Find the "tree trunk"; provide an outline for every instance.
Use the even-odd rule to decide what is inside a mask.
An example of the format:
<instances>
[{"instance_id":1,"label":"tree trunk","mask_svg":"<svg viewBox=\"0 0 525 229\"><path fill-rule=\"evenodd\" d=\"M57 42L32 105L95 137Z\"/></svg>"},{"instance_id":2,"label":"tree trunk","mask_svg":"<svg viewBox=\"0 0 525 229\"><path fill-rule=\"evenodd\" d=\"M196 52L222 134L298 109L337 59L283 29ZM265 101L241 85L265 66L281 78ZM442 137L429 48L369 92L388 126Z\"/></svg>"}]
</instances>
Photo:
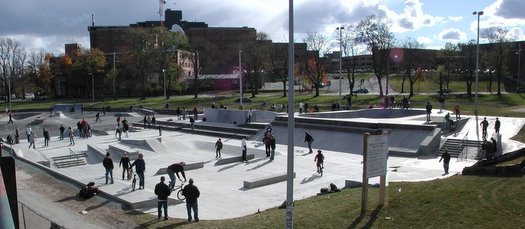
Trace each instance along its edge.
<instances>
[{"instance_id":1,"label":"tree trunk","mask_svg":"<svg viewBox=\"0 0 525 229\"><path fill-rule=\"evenodd\" d=\"M283 97L286 97L287 95L286 90L287 92L286 87L286 81L281 82L283 83Z\"/></svg>"}]
</instances>

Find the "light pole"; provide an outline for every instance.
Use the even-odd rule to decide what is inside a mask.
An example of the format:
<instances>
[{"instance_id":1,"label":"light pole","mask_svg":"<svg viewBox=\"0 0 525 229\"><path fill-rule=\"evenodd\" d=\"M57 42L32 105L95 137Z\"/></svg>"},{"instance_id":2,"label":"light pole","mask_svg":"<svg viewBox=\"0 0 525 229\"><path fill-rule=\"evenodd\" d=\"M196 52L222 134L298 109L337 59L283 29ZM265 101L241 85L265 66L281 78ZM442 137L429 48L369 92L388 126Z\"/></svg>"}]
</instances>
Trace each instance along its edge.
<instances>
[{"instance_id":1,"label":"light pole","mask_svg":"<svg viewBox=\"0 0 525 229\"><path fill-rule=\"evenodd\" d=\"M519 87L521 87L520 75L521 71L521 43L518 43L519 47L518 48L518 71L517 76L518 86L518 90L520 90Z\"/></svg>"},{"instance_id":2,"label":"light pole","mask_svg":"<svg viewBox=\"0 0 525 229\"><path fill-rule=\"evenodd\" d=\"M242 111L243 107L243 90L242 73L241 58L242 50L240 44L239 47L239 76L240 98L240 108Z\"/></svg>"},{"instance_id":3,"label":"light pole","mask_svg":"<svg viewBox=\"0 0 525 229\"><path fill-rule=\"evenodd\" d=\"M167 99L166 94L166 69L162 69L163 75L163 84L164 98Z\"/></svg>"},{"instance_id":4,"label":"light pole","mask_svg":"<svg viewBox=\"0 0 525 229\"><path fill-rule=\"evenodd\" d=\"M342 43L342 31L344 28L343 26L335 28L339 31L339 43L340 49L339 68L339 103L338 101L339 106L338 106L340 110L342 99L342 60L343 56Z\"/></svg>"},{"instance_id":5,"label":"light pole","mask_svg":"<svg viewBox=\"0 0 525 229\"><path fill-rule=\"evenodd\" d=\"M480 16L483 15L483 11L477 11L473 12L473 15L477 15L477 37L476 56L476 67L475 72L476 70L475 81L475 108L474 114L475 112L476 128L476 134L478 142L479 142L479 134L478 105L478 85L479 65L479 32ZM479 145L477 145L478 147L479 149Z\"/></svg>"},{"instance_id":6,"label":"light pole","mask_svg":"<svg viewBox=\"0 0 525 229\"><path fill-rule=\"evenodd\" d=\"M294 92L294 66L295 60L294 27L293 0L289 0L288 23L289 32L288 51L288 122L287 120L288 130L287 137L288 135L287 158L287 172L286 195L286 208L285 229L293 229L293 209L294 165L294 141L295 137L294 102L295 97Z\"/></svg>"},{"instance_id":7,"label":"light pole","mask_svg":"<svg viewBox=\"0 0 525 229\"><path fill-rule=\"evenodd\" d=\"M94 82L94 75L91 73L88 74L91 76L92 80L92 101L94 104L95 97Z\"/></svg>"}]
</instances>

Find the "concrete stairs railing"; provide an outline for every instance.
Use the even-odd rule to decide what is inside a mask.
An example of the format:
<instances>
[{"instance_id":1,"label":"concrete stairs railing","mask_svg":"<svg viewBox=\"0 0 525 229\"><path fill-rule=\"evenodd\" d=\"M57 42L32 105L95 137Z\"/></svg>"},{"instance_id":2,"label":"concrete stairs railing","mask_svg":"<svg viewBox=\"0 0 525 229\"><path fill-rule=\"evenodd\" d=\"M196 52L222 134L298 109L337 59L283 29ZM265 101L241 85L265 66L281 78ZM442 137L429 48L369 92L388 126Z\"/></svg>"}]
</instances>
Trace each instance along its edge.
<instances>
[{"instance_id":1,"label":"concrete stairs railing","mask_svg":"<svg viewBox=\"0 0 525 229\"><path fill-rule=\"evenodd\" d=\"M459 157L465 147L481 147L481 142L476 140L470 140L456 139L448 138L450 139L446 139L445 143L443 144L437 154L437 156L441 156L445 149L448 150L449 154L453 157Z\"/></svg>"},{"instance_id":2,"label":"concrete stairs railing","mask_svg":"<svg viewBox=\"0 0 525 229\"><path fill-rule=\"evenodd\" d=\"M77 166L86 165L87 163L85 159L88 155L85 153L80 153L78 154L73 154L53 157L51 158L55 167L60 168L65 168Z\"/></svg>"}]
</instances>

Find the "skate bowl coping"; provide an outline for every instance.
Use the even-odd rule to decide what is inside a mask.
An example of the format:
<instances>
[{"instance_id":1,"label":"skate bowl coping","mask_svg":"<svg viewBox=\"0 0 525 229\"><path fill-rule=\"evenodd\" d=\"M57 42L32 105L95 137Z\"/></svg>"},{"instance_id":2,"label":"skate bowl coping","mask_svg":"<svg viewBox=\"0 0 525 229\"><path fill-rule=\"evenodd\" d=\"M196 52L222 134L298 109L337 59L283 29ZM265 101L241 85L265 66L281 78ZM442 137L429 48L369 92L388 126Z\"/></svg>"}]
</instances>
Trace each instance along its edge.
<instances>
[{"instance_id":1,"label":"skate bowl coping","mask_svg":"<svg viewBox=\"0 0 525 229\"><path fill-rule=\"evenodd\" d=\"M282 182L287 180L287 173L281 173L277 174L266 176L255 178L247 181L243 181L243 188L250 189L277 183ZM294 172L293 176L295 179L296 175L295 172Z\"/></svg>"},{"instance_id":2,"label":"skate bowl coping","mask_svg":"<svg viewBox=\"0 0 525 229\"><path fill-rule=\"evenodd\" d=\"M304 113L300 116L310 117L323 118L338 118L342 119L351 118L369 118L373 119L394 118L398 118L410 116L414 116L426 114L426 111L423 109L408 109L410 110L402 109L387 109L380 108L376 109L367 109L352 111L339 111L333 112L311 113Z\"/></svg>"}]
</instances>

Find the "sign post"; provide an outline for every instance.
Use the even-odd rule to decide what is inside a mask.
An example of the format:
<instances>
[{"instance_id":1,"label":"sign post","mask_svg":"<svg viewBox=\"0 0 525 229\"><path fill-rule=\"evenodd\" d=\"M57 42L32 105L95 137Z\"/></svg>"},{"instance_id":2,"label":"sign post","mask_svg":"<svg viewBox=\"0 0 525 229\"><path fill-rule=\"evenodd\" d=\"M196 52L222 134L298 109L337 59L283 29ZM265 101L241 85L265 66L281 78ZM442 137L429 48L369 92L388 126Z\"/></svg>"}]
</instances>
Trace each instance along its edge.
<instances>
[{"instance_id":1,"label":"sign post","mask_svg":"<svg viewBox=\"0 0 525 229\"><path fill-rule=\"evenodd\" d=\"M362 198L361 203L361 215L365 214L367 210L368 198L368 186L369 178L380 176L380 183L378 205L384 205L385 199L386 175L387 168L388 150L388 134L384 133L373 135L369 133L365 133L364 137L363 154Z\"/></svg>"}]
</instances>

